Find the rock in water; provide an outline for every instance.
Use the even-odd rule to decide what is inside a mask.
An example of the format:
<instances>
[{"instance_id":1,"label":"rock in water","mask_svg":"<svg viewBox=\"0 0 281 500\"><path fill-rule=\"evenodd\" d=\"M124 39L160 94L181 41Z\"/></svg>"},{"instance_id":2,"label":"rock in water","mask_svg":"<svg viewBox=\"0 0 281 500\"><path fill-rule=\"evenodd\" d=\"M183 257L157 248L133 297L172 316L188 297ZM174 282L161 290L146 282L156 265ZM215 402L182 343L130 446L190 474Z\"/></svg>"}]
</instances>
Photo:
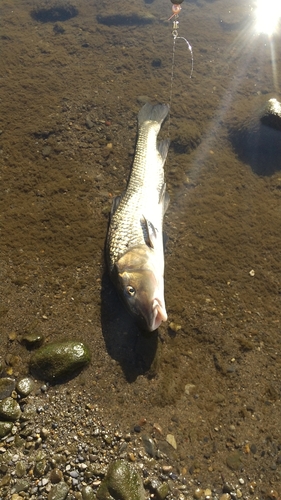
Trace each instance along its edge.
<instances>
[{"instance_id":1,"label":"rock in water","mask_svg":"<svg viewBox=\"0 0 281 500\"><path fill-rule=\"evenodd\" d=\"M109 465L106 477L102 482L97 492L97 500L145 500L145 492L141 478L137 471L128 462L121 460L117 460Z\"/></svg>"},{"instance_id":2,"label":"rock in water","mask_svg":"<svg viewBox=\"0 0 281 500\"><path fill-rule=\"evenodd\" d=\"M14 379L7 377L2 377L4 378L0 378L0 400L1 400L11 395L12 392L15 388L16 383Z\"/></svg>"},{"instance_id":3,"label":"rock in water","mask_svg":"<svg viewBox=\"0 0 281 500\"><path fill-rule=\"evenodd\" d=\"M0 403L0 419L4 421L15 421L19 419L21 415L21 410L19 404L12 397L8 397L3 399Z\"/></svg>"},{"instance_id":4,"label":"rock in water","mask_svg":"<svg viewBox=\"0 0 281 500\"><path fill-rule=\"evenodd\" d=\"M256 98L239 101L228 126L230 138L235 150L242 161L250 165L253 171L259 175L271 175L276 171L281 170L281 103L275 98L264 100L264 96L254 96Z\"/></svg>"},{"instance_id":5,"label":"rock in water","mask_svg":"<svg viewBox=\"0 0 281 500\"><path fill-rule=\"evenodd\" d=\"M88 348L84 343L73 340L69 341L60 341L47 344L36 351L32 356L30 360L30 371L38 378L52 382L56 382L69 377L73 376L90 362L90 352Z\"/></svg>"}]
</instances>

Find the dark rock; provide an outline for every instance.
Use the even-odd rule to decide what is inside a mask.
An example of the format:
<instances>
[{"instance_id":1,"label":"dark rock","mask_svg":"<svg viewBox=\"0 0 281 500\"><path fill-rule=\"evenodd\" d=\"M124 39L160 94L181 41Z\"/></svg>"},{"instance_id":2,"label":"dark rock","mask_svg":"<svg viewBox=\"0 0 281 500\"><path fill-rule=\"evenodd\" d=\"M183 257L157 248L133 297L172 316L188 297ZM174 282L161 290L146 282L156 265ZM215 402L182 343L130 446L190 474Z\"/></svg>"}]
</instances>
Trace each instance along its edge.
<instances>
[{"instance_id":1,"label":"dark rock","mask_svg":"<svg viewBox=\"0 0 281 500\"><path fill-rule=\"evenodd\" d=\"M262 111L260 118L261 123L273 129L281 131L281 103L275 98L270 98L266 103Z\"/></svg>"},{"instance_id":2,"label":"dark rock","mask_svg":"<svg viewBox=\"0 0 281 500\"><path fill-rule=\"evenodd\" d=\"M0 400L1 400L11 395L13 390L15 389L15 380L8 377L2 377L4 378L0 378Z\"/></svg>"},{"instance_id":3,"label":"dark rock","mask_svg":"<svg viewBox=\"0 0 281 500\"><path fill-rule=\"evenodd\" d=\"M62 22L72 18L78 15L78 11L76 7L67 2L64 3L58 0L52 0L46 3L46 6L39 6L31 12L31 16L33 19L42 23L55 22Z\"/></svg>"},{"instance_id":4,"label":"dark rock","mask_svg":"<svg viewBox=\"0 0 281 500\"><path fill-rule=\"evenodd\" d=\"M155 445L155 444L152 438L146 435L143 435L142 438L146 453L152 457L155 457L156 452Z\"/></svg>"},{"instance_id":5,"label":"dark rock","mask_svg":"<svg viewBox=\"0 0 281 500\"><path fill-rule=\"evenodd\" d=\"M257 96L255 100L242 101L236 111L236 115L229 127L229 136L234 148L241 160L251 166L252 170L259 175L271 175L276 171L281 169L281 104L274 98L262 102L263 97Z\"/></svg>"},{"instance_id":6,"label":"dark rock","mask_svg":"<svg viewBox=\"0 0 281 500\"><path fill-rule=\"evenodd\" d=\"M90 353L88 347L81 342L73 340L68 341L54 342L42 347L31 356L30 363L30 371L41 379L52 382L56 382L62 379L70 377L74 375L90 362Z\"/></svg>"},{"instance_id":7,"label":"dark rock","mask_svg":"<svg viewBox=\"0 0 281 500\"><path fill-rule=\"evenodd\" d=\"M152 67L157 68L161 67L162 65L162 60L159 58L155 58L154 60L153 58L151 65L152 63Z\"/></svg>"},{"instance_id":8,"label":"dark rock","mask_svg":"<svg viewBox=\"0 0 281 500\"><path fill-rule=\"evenodd\" d=\"M126 461L117 460L109 465L106 477L102 482L97 492L97 500L145 500L145 492L141 478L137 471Z\"/></svg>"},{"instance_id":9,"label":"dark rock","mask_svg":"<svg viewBox=\"0 0 281 500\"><path fill-rule=\"evenodd\" d=\"M27 347L29 349L33 349L38 348L43 345L44 340L44 336L41 334L37 332L27 332L21 336L21 343Z\"/></svg>"}]
</instances>

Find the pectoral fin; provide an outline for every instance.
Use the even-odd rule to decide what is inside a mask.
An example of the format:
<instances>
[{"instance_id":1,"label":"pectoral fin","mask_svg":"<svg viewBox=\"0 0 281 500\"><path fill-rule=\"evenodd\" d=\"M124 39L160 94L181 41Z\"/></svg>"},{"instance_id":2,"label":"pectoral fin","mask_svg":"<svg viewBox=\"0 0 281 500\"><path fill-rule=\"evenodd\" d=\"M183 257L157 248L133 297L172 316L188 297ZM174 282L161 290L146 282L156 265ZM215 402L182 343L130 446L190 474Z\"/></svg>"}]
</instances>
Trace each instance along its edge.
<instances>
[{"instance_id":1,"label":"pectoral fin","mask_svg":"<svg viewBox=\"0 0 281 500\"><path fill-rule=\"evenodd\" d=\"M166 184L165 182L162 186L159 196L159 204L162 204L163 206L163 213L164 215L168 207L170 199L169 195L166 191Z\"/></svg>"},{"instance_id":2,"label":"pectoral fin","mask_svg":"<svg viewBox=\"0 0 281 500\"><path fill-rule=\"evenodd\" d=\"M143 216L143 220L145 224L146 228L146 238L145 236L146 243L149 247L154 248L157 237L158 230L155 227L152 222L147 219Z\"/></svg>"},{"instance_id":3,"label":"pectoral fin","mask_svg":"<svg viewBox=\"0 0 281 500\"><path fill-rule=\"evenodd\" d=\"M112 217L112 216L116 211L123 197L123 194L116 196L113 200L111 208L110 216Z\"/></svg>"}]
</instances>

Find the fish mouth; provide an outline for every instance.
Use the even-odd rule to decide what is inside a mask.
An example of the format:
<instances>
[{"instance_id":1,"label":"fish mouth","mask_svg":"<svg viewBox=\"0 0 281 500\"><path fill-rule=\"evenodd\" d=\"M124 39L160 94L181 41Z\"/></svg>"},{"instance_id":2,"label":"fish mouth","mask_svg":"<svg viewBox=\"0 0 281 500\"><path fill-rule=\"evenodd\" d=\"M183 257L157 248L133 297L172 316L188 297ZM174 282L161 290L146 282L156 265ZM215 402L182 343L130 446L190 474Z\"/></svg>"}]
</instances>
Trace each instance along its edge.
<instances>
[{"instance_id":1,"label":"fish mouth","mask_svg":"<svg viewBox=\"0 0 281 500\"><path fill-rule=\"evenodd\" d=\"M167 321L167 314L165 306L159 299L154 299L152 306L152 316L149 328L151 332L157 329L161 324L163 322Z\"/></svg>"}]
</instances>

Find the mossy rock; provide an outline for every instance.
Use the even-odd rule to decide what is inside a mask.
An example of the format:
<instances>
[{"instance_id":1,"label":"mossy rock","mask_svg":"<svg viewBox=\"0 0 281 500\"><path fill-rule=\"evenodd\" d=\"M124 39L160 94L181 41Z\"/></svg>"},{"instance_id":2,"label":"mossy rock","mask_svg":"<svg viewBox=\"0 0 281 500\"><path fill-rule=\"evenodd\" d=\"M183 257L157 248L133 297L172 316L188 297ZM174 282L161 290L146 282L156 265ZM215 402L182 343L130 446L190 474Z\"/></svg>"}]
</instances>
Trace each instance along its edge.
<instances>
[{"instance_id":1,"label":"mossy rock","mask_svg":"<svg viewBox=\"0 0 281 500\"><path fill-rule=\"evenodd\" d=\"M102 482L97 492L97 500L145 500L145 492L142 480L138 472L127 462L123 460L116 460L110 464L105 478Z\"/></svg>"},{"instance_id":2,"label":"mossy rock","mask_svg":"<svg viewBox=\"0 0 281 500\"><path fill-rule=\"evenodd\" d=\"M74 340L69 340L67 341L59 341L47 344L36 351L31 357L29 366L32 374L40 379L55 383L64 379L67 379L75 375L90 362L90 352L87 346L82 342Z\"/></svg>"}]
</instances>

